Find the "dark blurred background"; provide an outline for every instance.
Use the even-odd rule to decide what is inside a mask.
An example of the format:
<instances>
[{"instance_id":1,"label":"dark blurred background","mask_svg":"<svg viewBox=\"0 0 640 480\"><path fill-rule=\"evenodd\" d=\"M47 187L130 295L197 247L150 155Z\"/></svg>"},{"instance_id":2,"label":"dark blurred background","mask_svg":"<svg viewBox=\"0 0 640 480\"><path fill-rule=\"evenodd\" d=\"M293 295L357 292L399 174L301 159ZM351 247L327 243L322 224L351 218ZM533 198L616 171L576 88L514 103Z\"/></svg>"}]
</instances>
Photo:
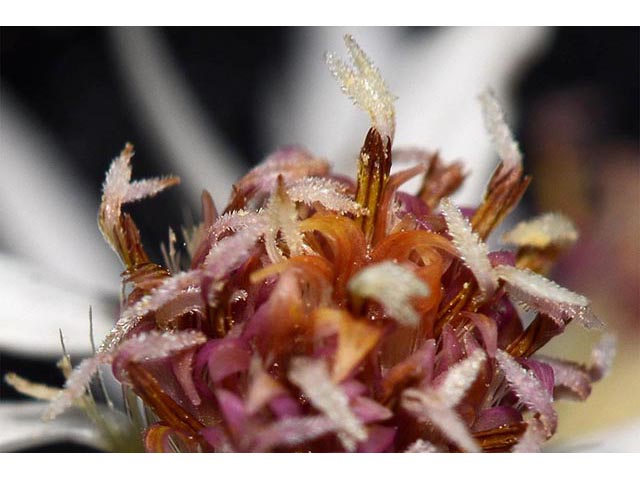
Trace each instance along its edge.
<instances>
[{"instance_id":1,"label":"dark blurred background","mask_svg":"<svg viewBox=\"0 0 640 480\"><path fill-rule=\"evenodd\" d=\"M639 249L640 165L639 28L558 28L551 31L550 42L542 54L515 79L514 104L519 113L517 131L526 159L526 167L536 177L526 198L526 213L560 209L576 220L586 240L555 274L568 286L602 298L603 305L616 311L615 328L630 335L636 352L640 330ZM55 140L78 180L87 185L97 207L105 170L126 141L134 142L137 152L134 173L135 178L170 173L168 155L137 116L135 100L125 91L108 31L103 28L2 28L0 32L0 73L3 96L8 92L30 113L32 119ZM266 156L263 117L257 114L266 82L278 81L280 72L289 64L295 28L162 28L160 32L198 102L215 127L238 154L243 171ZM158 244L165 239L167 225L181 225L186 212L181 207L190 201L178 188L158 197L152 202L131 207L151 251L159 257ZM4 351L0 357L0 372L16 371L33 380L59 385L63 380L51 361L35 360ZM84 446L60 444L32 451L85 451ZM18 399L23 397L3 385L0 389L2 399ZM598 280L598 286L584 281L584 272ZM410 36L421 32L413 27L404 33Z\"/></svg>"}]
</instances>

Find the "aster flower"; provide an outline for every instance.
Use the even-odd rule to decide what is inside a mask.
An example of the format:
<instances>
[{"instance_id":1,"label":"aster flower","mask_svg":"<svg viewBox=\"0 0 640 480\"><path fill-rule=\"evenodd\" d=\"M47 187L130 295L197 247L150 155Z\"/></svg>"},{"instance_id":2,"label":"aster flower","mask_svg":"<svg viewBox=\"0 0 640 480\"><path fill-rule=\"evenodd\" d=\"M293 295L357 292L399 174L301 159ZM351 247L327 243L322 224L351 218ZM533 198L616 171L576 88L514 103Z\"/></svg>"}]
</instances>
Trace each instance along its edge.
<instances>
[{"instance_id":1,"label":"aster flower","mask_svg":"<svg viewBox=\"0 0 640 480\"><path fill-rule=\"evenodd\" d=\"M67 380L64 390L51 390L13 375L7 379L17 390L50 401L44 417L49 421L73 406L84 409L108 438L107 446L116 450L129 435L139 438L147 451L365 451L535 451L554 434L558 421L553 402L564 395L585 400L593 383L606 375L615 344L608 335L595 347L591 366L536 356L536 352L575 319L587 328L601 326L586 297L565 289L542 276L559 251L577 239L569 220L551 216L518 226L504 237L518 250L490 252L486 240L519 201L531 179L523 175L521 155L494 95L488 91L480 97L487 128L500 159L478 208L460 208L449 197L460 186L465 176L459 164L450 164L431 152L395 150L395 99L374 64L351 37L345 37L351 64L330 53L326 62L344 92L369 115L371 123L359 155L356 180L332 173L330 163L299 147L278 150L236 183L221 215L207 191L202 196L203 221L193 230L183 232L186 249L179 258L172 235L163 265L153 263L145 251L135 221L122 207L179 183L176 177L131 181L132 146L128 144L107 172L99 215L99 229L124 266L122 308L114 327L91 356L70 372L68 356L62 364ZM123 388L128 422L96 405L89 383L108 365ZM404 182L423 174L417 194L399 191ZM413 162L408 168L391 174L393 158ZM536 314L528 326L519 307Z\"/></svg>"}]
</instances>

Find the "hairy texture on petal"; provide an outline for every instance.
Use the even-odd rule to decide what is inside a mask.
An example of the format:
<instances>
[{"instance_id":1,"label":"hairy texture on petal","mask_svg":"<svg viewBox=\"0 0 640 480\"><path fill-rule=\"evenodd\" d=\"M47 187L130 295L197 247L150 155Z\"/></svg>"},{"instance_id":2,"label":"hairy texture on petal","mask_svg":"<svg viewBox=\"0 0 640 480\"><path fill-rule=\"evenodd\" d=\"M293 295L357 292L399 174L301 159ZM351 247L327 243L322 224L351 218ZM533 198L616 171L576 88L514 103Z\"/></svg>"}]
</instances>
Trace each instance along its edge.
<instances>
[{"instance_id":1,"label":"hairy texture on petal","mask_svg":"<svg viewBox=\"0 0 640 480\"><path fill-rule=\"evenodd\" d=\"M302 390L312 404L320 411L336 423L343 434L339 437L347 451L354 451L356 441L364 441L367 437L367 432L362 423L349 408L349 401L346 395L331 379L325 363L321 361L315 361L305 358L299 357L292 360L288 378Z\"/></svg>"},{"instance_id":2,"label":"hairy texture on petal","mask_svg":"<svg viewBox=\"0 0 640 480\"><path fill-rule=\"evenodd\" d=\"M141 200L147 197L154 196L168 187L173 185L179 182L178 177L172 176L157 178L145 179L132 182L129 184L125 195L122 199L122 203L129 203Z\"/></svg>"},{"instance_id":3,"label":"hairy texture on petal","mask_svg":"<svg viewBox=\"0 0 640 480\"><path fill-rule=\"evenodd\" d=\"M121 345L118 351L118 357L127 362L143 362L168 357L175 353L195 347L206 342L206 337L202 332L191 330L187 331L165 332L153 331L142 333L128 340Z\"/></svg>"},{"instance_id":4,"label":"hairy texture on petal","mask_svg":"<svg viewBox=\"0 0 640 480\"><path fill-rule=\"evenodd\" d=\"M401 324L411 326L416 326L420 319L415 309L411 306L410 299L417 297L427 297L430 293L429 287L412 271L408 268L390 261L385 261L364 268L351 279L348 285L349 291L354 295L365 298L371 298L379 302L385 308L385 313Z\"/></svg>"},{"instance_id":5,"label":"hairy texture on petal","mask_svg":"<svg viewBox=\"0 0 640 480\"><path fill-rule=\"evenodd\" d=\"M418 439L407 447L404 453L436 453L440 451L435 445L428 441L423 439Z\"/></svg>"},{"instance_id":6,"label":"hairy texture on petal","mask_svg":"<svg viewBox=\"0 0 640 480\"><path fill-rule=\"evenodd\" d=\"M478 283L479 288L483 298L486 299L497 289L498 284L488 256L489 252L487 247L472 229L471 225L462 215L459 209L448 198L444 198L440 205L446 219L449 233L451 236L461 258L473 273Z\"/></svg>"},{"instance_id":7,"label":"hairy texture on petal","mask_svg":"<svg viewBox=\"0 0 640 480\"><path fill-rule=\"evenodd\" d=\"M505 281L505 288L511 299L526 307L548 315L561 325L565 322L574 318L587 328L595 328L602 327L602 323L591 311L589 300L585 297L564 288L544 277L528 270L523 270L507 265L499 265L495 269L498 276Z\"/></svg>"},{"instance_id":8,"label":"hairy texture on petal","mask_svg":"<svg viewBox=\"0 0 640 480\"><path fill-rule=\"evenodd\" d=\"M344 38L353 66L348 66L333 53L328 53L325 58L331 72L338 81L343 92L351 98L355 104L369 114L372 126L378 130L382 136L393 140L395 129L395 108L393 103L395 98L388 90L380 73L373 63L350 35L346 35Z\"/></svg>"},{"instance_id":9,"label":"hairy texture on petal","mask_svg":"<svg viewBox=\"0 0 640 480\"><path fill-rule=\"evenodd\" d=\"M442 381L437 388L424 391L416 389L406 389L402 395L402 406L420 420L431 422L451 441L466 451L475 452L479 451L479 447L471 435L465 423L453 409L462 399L469 388L475 381L481 368L486 360L486 356L481 349L477 349L472 355L449 368Z\"/></svg>"},{"instance_id":10,"label":"hairy texture on petal","mask_svg":"<svg viewBox=\"0 0 640 480\"><path fill-rule=\"evenodd\" d=\"M284 446L293 446L314 440L325 435L336 431L338 427L335 422L325 415L312 415L314 416L296 417L289 417L277 421L265 428L257 435L258 439L255 450L259 452L272 450L274 448Z\"/></svg>"},{"instance_id":11,"label":"hairy texture on petal","mask_svg":"<svg viewBox=\"0 0 640 480\"><path fill-rule=\"evenodd\" d=\"M126 231L122 214L122 205L126 203L136 201L146 197L155 195L166 188L179 183L179 178L175 177L156 178L130 183L132 172L130 162L134 153L132 144L127 144L121 153L112 163L107 173L103 187L103 192L98 219L98 223L105 239L114 250L123 260L131 268L129 257L130 240L126 238Z\"/></svg>"},{"instance_id":12,"label":"hairy texture on petal","mask_svg":"<svg viewBox=\"0 0 640 480\"><path fill-rule=\"evenodd\" d=\"M554 394L556 398L567 397L584 401L591 393L591 384L602 379L609 372L615 353L616 337L610 334L605 334L594 347L591 354L591 365L587 366L574 362L541 356L536 358L541 360L553 369L555 390Z\"/></svg>"},{"instance_id":13,"label":"hairy texture on petal","mask_svg":"<svg viewBox=\"0 0 640 480\"><path fill-rule=\"evenodd\" d=\"M610 334L605 334L594 347L591 354L591 366L586 366L574 362L550 358L545 356L537 357L553 369L554 377L554 385L557 387L555 392L556 397L569 395L570 398L581 400L585 400L591 393L591 384L604 378L608 373L610 369L615 355L616 337Z\"/></svg>"},{"instance_id":14,"label":"hairy texture on petal","mask_svg":"<svg viewBox=\"0 0 640 480\"><path fill-rule=\"evenodd\" d=\"M267 227L267 222L262 219L231 236L226 237L214 244L204 261L202 267L205 278L211 281L209 290L205 289L206 298L209 305L214 306L217 304L219 294L222 290L229 275L251 256L254 247L258 240L264 233Z\"/></svg>"},{"instance_id":15,"label":"hairy texture on petal","mask_svg":"<svg viewBox=\"0 0 640 480\"><path fill-rule=\"evenodd\" d=\"M257 214L243 210L239 210L235 211L229 212L218 217L211 227L211 232L216 242L222 234L229 232L234 232L248 227L256 223L257 219Z\"/></svg>"},{"instance_id":16,"label":"hairy texture on petal","mask_svg":"<svg viewBox=\"0 0 640 480\"><path fill-rule=\"evenodd\" d=\"M263 217L256 217L254 223L253 221L234 235L226 237L214 244L204 260L203 267L207 275L211 276L215 279L220 279L236 268L250 256L251 249L263 234L267 227L267 223Z\"/></svg>"},{"instance_id":17,"label":"hairy texture on petal","mask_svg":"<svg viewBox=\"0 0 640 480\"><path fill-rule=\"evenodd\" d=\"M100 208L99 225L106 239L115 250L116 246L111 242L115 229L119 226L121 211L123 200L127 194L132 172L131 170L130 161L133 155L133 145L127 144L124 149L118 157L114 159L106 175L103 187L103 194Z\"/></svg>"},{"instance_id":18,"label":"hairy texture on petal","mask_svg":"<svg viewBox=\"0 0 640 480\"><path fill-rule=\"evenodd\" d=\"M501 160L491 177L482 202L471 219L474 230L481 239L486 239L491 232L506 216L516 205L524 193L531 179L530 177L523 177L522 156L509 128L505 123L502 111L492 92L488 91L483 94L480 99L482 104L486 128L490 135L494 146Z\"/></svg>"},{"instance_id":19,"label":"hairy texture on petal","mask_svg":"<svg viewBox=\"0 0 640 480\"><path fill-rule=\"evenodd\" d=\"M73 405L73 403L84 395L90 383L92 378L97 372L100 365L107 364L113 360L113 354L105 352L96 354L95 356L84 360L75 368L70 376L66 381L64 389L55 396L48 406L43 415L43 420L51 420Z\"/></svg>"},{"instance_id":20,"label":"hairy texture on petal","mask_svg":"<svg viewBox=\"0 0 640 480\"><path fill-rule=\"evenodd\" d=\"M450 407L457 405L474 382L486 360L486 354L479 348L468 357L449 368L442 382L437 388L438 395L441 397L444 405Z\"/></svg>"},{"instance_id":21,"label":"hairy texture on petal","mask_svg":"<svg viewBox=\"0 0 640 480\"><path fill-rule=\"evenodd\" d=\"M520 167L522 162L522 156L518 144L514 139L513 135L505 120L503 111L494 94L491 90L486 90L480 97L484 120L486 129L490 136L494 147L504 165L506 171Z\"/></svg>"},{"instance_id":22,"label":"hairy texture on petal","mask_svg":"<svg viewBox=\"0 0 640 480\"><path fill-rule=\"evenodd\" d=\"M197 284L201 276L201 271L193 270L188 272L184 272L168 278L148 295L124 311L114 327L104 340L98 350L99 352L112 351L138 323L142 316L161 307L171 301L175 299L182 293L186 291L200 290Z\"/></svg>"},{"instance_id":23,"label":"hairy texture on petal","mask_svg":"<svg viewBox=\"0 0 640 480\"><path fill-rule=\"evenodd\" d=\"M548 439L554 433L557 425L557 415L553 407L553 399L551 395L536 377L533 371L525 369L512 357L507 353L501 350L497 351L496 358L500 367L503 371L507 381L517 396L526 406L535 411L540 413L542 422Z\"/></svg>"},{"instance_id":24,"label":"hairy texture on petal","mask_svg":"<svg viewBox=\"0 0 640 480\"><path fill-rule=\"evenodd\" d=\"M510 450L514 453L536 453L540 451L541 446L546 439L544 427L540 421L534 418L532 418L527 424L527 428L517 444Z\"/></svg>"},{"instance_id":25,"label":"hairy texture on petal","mask_svg":"<svg viewBox=\"0 0 640 480\"><path fill-rule=\"evenodd\" d=\"M330 178L314 177L309 177L296 182L287 189L287 193L292 200L296 202L302 202L310 206L317 202L330 211L338 212L343 215L347 214L362 215L367 213L367 210L350 197L346 192L346 185Z\"/></svg>"},{"instance_id":26,"label":"hairy texture on petal","mask_svg":"<svg viewBox=\"0 0 640 480\"><path fill-rule=\"evenodd\" d=\"M503 235L503 241L506 243L519 246L528 246L538 248L545 248L551 245L566 247L574 243L578 238L578 233L574 224L570 219L559 213L546 213L530 220L521 222L508 232Z\"/></svg>"},{"instance_id":27,"label":"hairy texture on petal","mask_svg":"<svg viewBox=\"0 0 640 480\"><path fill-rule=\"evenodd\" d=\"M250 212L243 210L236 210L224 214L218 217L209 229L206 236L198 246L193 255L191 267L196 268L202 264L213 247L220 239L223 235L264 224L266 223L264 218L258 213Z\"/></svg>"}]
</instances>

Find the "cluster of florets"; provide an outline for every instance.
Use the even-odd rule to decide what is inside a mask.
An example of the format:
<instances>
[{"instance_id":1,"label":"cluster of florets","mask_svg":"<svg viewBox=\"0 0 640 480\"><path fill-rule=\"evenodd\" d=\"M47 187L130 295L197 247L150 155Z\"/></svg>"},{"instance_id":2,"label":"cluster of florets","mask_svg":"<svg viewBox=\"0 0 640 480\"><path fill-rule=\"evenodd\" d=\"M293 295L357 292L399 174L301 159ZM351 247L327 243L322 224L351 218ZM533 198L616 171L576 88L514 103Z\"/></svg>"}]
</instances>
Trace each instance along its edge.
<instances>
[{"instance_id":1,"label":"cluster of florets","mask_svg":"<svg viewBox=\"0 0 640 480\"><path fill-rule=\"evenodd\" d=\"M108 365L125 390L141 399L146 420L140 433L147 451L335 451L362 452L535 451L557 428L554 400L562 396L584 399L610 364L613 346L608 336L595 349L590 366L533 355L573 319L590 328L599 323L585 297L562 288L544 277L556 256L578 238L572 223L558 214L547 214L519 225L502 238L516 249L490 252L484 241L517 204L530 181L523 173L521 155L494 97L489 92L481 97L487 127L501 161L490 180L483 200L476 209L460 209L448 198L465 179L461 163L447 164L429 151L392 149L395 126L393 99L375 66L349 36L346 42L354 64L349 66L330 54L326 59L345 92L370 115L372 124L360 153L356 181L331 174L329 163L297 147L276 152L234 185L229 204L220 215L207 192L202 195L203 220L195 229L183 231L187 255L180 261L172 234L164 266L149 261L133 219L121 210L123 205L155 194L179 180L172 177L131 182L132 146L127 146L108 171L98 220L104 236L126 266L124 282L128 289L119 320L93 357L83 361L68 377L66 388L55 394L46 415L51 418L85 397L88 384L101 365ZM401 184L422 175L422 186L415 195L398 190ZM536 314L527 326L522 320L522 307ZM391 175L391 161L408 167Z\"/></svg>"}]
</instances>

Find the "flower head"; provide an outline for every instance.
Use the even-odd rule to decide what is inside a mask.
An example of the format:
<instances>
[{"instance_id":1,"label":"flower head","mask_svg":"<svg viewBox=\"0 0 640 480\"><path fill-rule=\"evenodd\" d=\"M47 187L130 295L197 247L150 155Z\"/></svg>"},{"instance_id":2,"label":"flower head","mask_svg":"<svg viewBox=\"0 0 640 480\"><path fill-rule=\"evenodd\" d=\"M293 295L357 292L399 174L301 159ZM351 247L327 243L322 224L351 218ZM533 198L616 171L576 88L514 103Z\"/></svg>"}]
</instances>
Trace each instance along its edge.
<instances>
[{"instance_id":1,"label":"flower head","mask_svg":"<svg viewBox=\"0 0 640 480\"><path fill-rule=\"evenodd\" d=\"M326 61L341 87L372 119L359 155L356 181L332 174L329 163L299 148L285 148L273 154L236 183L221 215L206 192L202 195L203 222L191 232L185 232L186 252L178 259L174 233L164 266L150 261L133 218L121 209L126 204L155 194L179 181L175 177L131 182L132 147L128 144L107 173L99 216L101 232L125 265L122 311L113 328L92 357L68 373L66 388L53 392L11 376L10 382L22 391L51 401L45 417L52 418L73 405L90 406L89 383L103 365L109 365L125 392L130 413L140 406L145 420L136 426L147 451L518 451L538 449L556 430L555 400L564 394L583 400L609 367L614 346L608 336L595 350L591 366L536 356L536 352L575 319L588 328L599 325L587 298L563 288L542 276L557 253L577 239L575 229L564 216L546 216L518 226L504 238L518 250L491 252L485 241L521 198L530 180L523 173L521 154L496 99L489 91L481 96L488 131L501 160L477 209L461 209L448 198L464 179L460 163L448 164L428 152L394 150L395 101L372 62L350 36L345 38L354 67L329 54ZM422 186L416 195L398 191L403 183L422 174ZM414 165L391 175L393 157L412 158ZM535 312L535 319L526 327L515 305Z\"/></svg>"}]
</instances>

